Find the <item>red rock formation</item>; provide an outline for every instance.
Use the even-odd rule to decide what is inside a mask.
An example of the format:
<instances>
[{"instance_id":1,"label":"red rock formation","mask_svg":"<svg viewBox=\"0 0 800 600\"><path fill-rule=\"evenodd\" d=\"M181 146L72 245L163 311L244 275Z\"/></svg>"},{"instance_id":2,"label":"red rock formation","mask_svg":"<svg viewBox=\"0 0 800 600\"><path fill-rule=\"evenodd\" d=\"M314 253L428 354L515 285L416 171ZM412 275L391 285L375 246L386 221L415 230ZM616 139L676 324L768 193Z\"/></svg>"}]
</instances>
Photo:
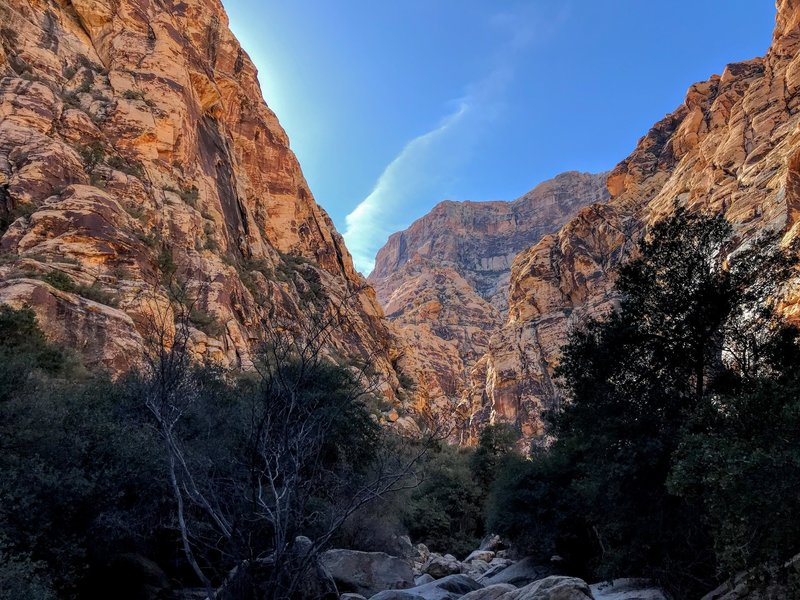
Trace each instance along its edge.
<instances>
[{"instance_id":1,"label":"red rock formation","mask_svg":"<svg viewBox=\"0 0 800 600\"><path fill-rule=\"evenodd\" d=\"M642 138L634 152L608 176L609 204L585 207L555 235L548 236L516 258L511 275L508 318L503 328L492 337L489 350L472 372L471 400L482 407L477 412L479 421L498 419L520 422L530 436L542 433L541 410L557 400L559 393L550 376L569 328L591 315L602 313L614 302L610 294L615 266L630 252L645 227L671 212L675 202L694 210L724 215L734 224L740 244L767 230L782 230L785 242L797 236L800 189L800 4L795 0L780 0L773 43L765 57L726 66L722 75L691 86L683 104ZM800 297L795 293L784 306L788 316L796 318L800 309Z\"/></svg>"},{"instance_id":2,"label":"red rock formation","mask_svg":"<svg viewBox=\"0 0 800 600\"><path fill-rule=\"evenodd\" d=\"M604 175L565 173L540 185L524 196L512 202L443 202L404 231L394 234L377 255L375 268L368 280L374 286L388 316L412 351L405 361L408 370L418 373L415 409L456 416L466 422L480 402L463 402L473 368L488 350L491 334L500 328L508 311L508 289L511 265L517 253L560 227L583 205L607 200Z\"/></svg>"},{"instance_id":3,"label":"red rock formation","mask_svg":"<svg viewBox=\"0 0 800 600\"><path fill-rule=\"evenodd\" d=\"M154 313L170 317L175 304L164 284L165 271L186 282L198 301L192 334L194 352L232 367L248 367L252 347L277 317L306 321L346 302L349 317L332 342L339 354L369 358L384 377L388 396L397 386L391 337L373 292L355 271L349 254L328 216L315 202L279 122L262 98L254 65L229 30L226 16L219 0L0 0L0 302L33 306L48 335L80 350L90 362L119 372L135 364L142 345L143 328Z\"/></svg>"}]
</instances>

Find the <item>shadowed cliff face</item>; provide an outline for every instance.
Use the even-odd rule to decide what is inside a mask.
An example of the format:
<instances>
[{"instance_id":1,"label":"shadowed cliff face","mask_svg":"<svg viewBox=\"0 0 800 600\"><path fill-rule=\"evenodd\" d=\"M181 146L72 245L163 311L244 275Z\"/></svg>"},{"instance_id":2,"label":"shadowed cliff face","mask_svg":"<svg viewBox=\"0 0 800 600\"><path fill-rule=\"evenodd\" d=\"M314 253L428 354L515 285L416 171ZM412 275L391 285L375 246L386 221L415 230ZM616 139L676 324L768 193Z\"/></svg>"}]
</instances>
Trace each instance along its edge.
<instances>
[{"instance_id":1,"label":"shadowed cliff face","mask_svg":"<svg viewBox=\"0 0 800 600\"><path fill-rule=\"evenodd\" d=\"M443 202L404 231L394 234L377 255L375 268L368 280L374 286L387 315L414 353L409 359L418 373L417 408L454 415L460 420L472 423L471 430L463 432L462 440L470 440L486 420L471 417L477 407L466 394L471 384L471 372L488 351L491 335L501 327L508 313L508 294L512 263L518 253L559 228L584 205L607 201L605 175L566 173L542 184L514 202Z\"/></svg>"},{"instance_id":2,"label":"shadowed cliff face","mask_svg":"<svg viewBox=\"0 0 800 600\"><path fill-rule=\"evenodd\" d=\"M555 234L547 236L515 258L510 279L508 316L502 328L491 336L488 350L471 373L472 385L468 395L474 406L475 421L505 420L520 423L530 436L542 435L541 411L559 400L558 386L550 379L568 330L591 316L601 314L613 305L611 293L615 267L628 255L647 226L672 212L675 201L693 210L725 215L733 224L740 244L769 229L782 231L785 243L797 236L800 158L800 4L793 0L780 0L773 44L765 57L727 66L722 74L690 87L684 103L643 137L634 152L614 169L607 179L611 198L608 204L587 206ZM783 309L790 318L797 319L800 296L793 291Z\"/></svg>"},{"instance_id":3,"label":"shadowed cliff face","mask_svg":"<svg viewBox=\"0 0 800 600\"><path fill-rule=\"evenodd\" d=\"M346 304L346 322L334 337L331 353L371 360L384 380L384 391L392 398L398 385L393 364L394 345L373 292L353 268L351 258L327 214L314 201L284 131L261 96L254 65L228 29L226 16L218 0L59 0L0 0L0 302L33 306L48 335L80 350L89 362L119 372L137 363L145 328L155 315L170 318L175 306L164 284L165 268L189 284L198 304L192 335L194 353L230 367L248 367L252 348L264 331L279 320L306 321Z\"/></svg>"}]
</instances>

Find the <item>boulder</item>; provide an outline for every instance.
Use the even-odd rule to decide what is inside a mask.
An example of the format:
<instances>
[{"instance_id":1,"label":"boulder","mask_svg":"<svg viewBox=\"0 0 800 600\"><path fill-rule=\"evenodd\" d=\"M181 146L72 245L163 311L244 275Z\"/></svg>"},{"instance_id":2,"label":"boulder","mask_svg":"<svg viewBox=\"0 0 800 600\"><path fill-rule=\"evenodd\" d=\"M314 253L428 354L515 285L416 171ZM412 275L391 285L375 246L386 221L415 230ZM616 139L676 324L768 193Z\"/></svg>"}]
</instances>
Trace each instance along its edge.
<instances>
[{"instance_id":1,"label":"boulder","mask_svg":"<svg viewBox=\"0 0 800 600\"><path fill-rule=\"evenodd\" d=\"M459 574L448 576L432 582L406 590L388 590L374 596L369 600L456 600L473 591L481 589L482 585L466 575Z\"/></svg>"},{"instance_id":2,"label":"boulder","mask_svg":"<svg viewBox=\"0 0 800 600\"><path fill-rule=\"evenodd\" d=\"M434 553L429 556L421 571L430 575L435 579L440 579L447 576L461 573L461 564L456 558L449 554L444 556Z\"/></svg>"},{"instance_id":3,"label":"boulder","mask_svg":"<svg viewBox=\"0 0 800 600\"><path fill-rule=\"evenodd\" d=\"M495 558L489 566L490 567L487 571L483 573L479 579L481 581L486 581L492 578L500 573L510 566L514 561L506 560L500 561Z\"/></svg>"},{"instance_id":4,"label":"boulder","mask_svg":"<svg viewBox=\"0 0 800 600\"><path fill-rule=\"evenodd\" d=\"M499 535L493 534L487 534L481 541L479 546L479 550L486 550L496 552L496 551L505 548Z\"/></svg>"},{"instance_id":5,"label":"boulder","mask_svg":"<svg viewBox=\"0 0 800 600\"><path fill-rule=\"evenodd\" d=\"M480 550L480 549L472 552L463 562L467 563L471 562L475 560L481 560L490 563L495 557L495 552L487 550Z\"/></svg>"},{"instance_id":6,"label":"boulder","mask_svg":"<svg viewBox=\"0 0 800 600\"><path fill-rule=\"evenodd\" d=\"M407 560L379 552L365 552L350 550L336 549L322 553L321 562L332 576L340 592L350 592L369 597L382 591L410 588L414 586L414 578L410 564Z\"/></svg>"},{"instance_id":7,"label":"boulder","mask_svg":"<svg viewBox=\"0 0 800 600\"><path fill-rule=\"evenodd\" d=\"M340 595L339 600L368 600L363 596L358 594L350 593L344 593Z\"/></svg>"},{"instance_id":8,"label":"boulder","mask_svg":"<svg viewBox=\"0 0 800 600\"><path fill-rule=\"evenodd\" d=\"M510 584L496 584L471 592L462 597L461 600L496 600L500 598L508 592L514 591L518 588Z\"/></svg>"},{"instance_id":9,"label":"boulder","mask_svg":"<svg viewBox=\"0 0 800 600\"><path fill-rule=\"evenodd\" d=\"M420 543L413 547L413 556L414 560L418 562L425 563L431 555L430 551L425 544Z\"/></svg>"},{"instance_id":10,"label":"boulder","mask_svg":"<svg viewBox=\"0 0 800 600\"><path fill-rule=\"evenodd\" d=\"M387 590L376 595L368 600L427 600L419 595L408 590Z\"/></svg>"},{"instance_id":11,"label":"boulder","mask_svg":"<svg viewBox=\"0 0 800 600\"><path fill-rule=\"evenodd\" d=\"M499 600L593 600L592 593L587 583L579 578L559 576L550 576L527 585L523 588L508 592L497 599Z\"/></svg>"},{"instance_id":12,"label":"boulder","mask_svg":"<svg viewBox=\"0 0 800 600\"><path fill-rule=\"evenodd\" d=\"M466 562L462 563L462 573L473 576L480 576L487 572L490 568L489 564L483 560L474 560L468 563Z\"/></svg>"},{"instance_id":13,"label":"boulder","mask_svg":"<svg viewBox=\"0 0 800 600\"><path fill-rule=\"evenodd\" d=\"M596 600L668 600L664 591L652 584L649 580L634 578L628 579L621 579L610 582L597 583L590 586L593 595Z\"/></svg>"},{"instance_id":14,"label":"boulder","mask_svg":"<svg viewBox=\"0 0 800 600\"><path fill-rule=\"evenodd\" d=\"M526 586L531 583L545 578L554 574L553 567L540 565L533 557L529 557L503 568L498 572L494 572L493 568L479 580L486 585L498 583L509 583L517 587L521 587Z\"/></svg>"},{"instance_id":15,"label":"boulder","mask_svg":"<svg viewBox=\"0 0 800 600\"><path fill-rule=\"evenodd\" d=\"M489 562L490 566L495 567L499 566L506 567L511 566L515 562L509 558L497 556Z\"/></svg>"},{"instance_id":16,"label":"boulder","mask_svg":"<svg viewBox=\"0 0 800 600\"><path fill-rule=\"evenodd\" d=\"M270 577L273 570L273 562L271 558L265 558L252 561L245 561L233 569L215 595L215 600L258 600L273 594L274 590L271 586ZM310 566L301 581L301 585L296 595L302 598L314 598L318 600L337 600L339 596L334 580L322 564L317 563Z\"/></svg>"},{"instance_id":17,"label":"boulder","mask_svg":"<svg viewBox=\"0 0 800 600\"><path fill-rule=\"evenodd\" d=\"M415 586L419 586L435 581L435 579L430 575L425 573L415 578Z\"/></svg>"},{"instance_id":18,"label":"boulder","mask_svg":"<svg viewBox=\"0 0 800 600\"><path fill-rule=\"evenodd\" d=\"M410 540L409 536L405 535L393 536L392 542L392 546L389 550L392 555L404 558L411 558L415 556L416 551Z\"/></svg>"}]
</instances>

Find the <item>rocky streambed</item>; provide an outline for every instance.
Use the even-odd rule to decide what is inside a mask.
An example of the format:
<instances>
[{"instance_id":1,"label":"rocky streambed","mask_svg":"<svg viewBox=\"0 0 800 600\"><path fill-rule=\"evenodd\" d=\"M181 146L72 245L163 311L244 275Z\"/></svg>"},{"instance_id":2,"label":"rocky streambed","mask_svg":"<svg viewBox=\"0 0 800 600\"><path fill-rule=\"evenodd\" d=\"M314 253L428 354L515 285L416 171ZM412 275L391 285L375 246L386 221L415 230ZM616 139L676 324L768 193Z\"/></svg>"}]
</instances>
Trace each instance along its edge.
<instances>
[{"instance_id":1,"label":"rocky streambed","mask_svg":"<svg viewBox=\"0 0 800 600\"><path fill-rule=\"evenodd\" d=\"M422 544L413 545L406 537L404 556L399 557L379 552L363 552L351 550L331 550L323 554L320 562L326 574L332 581L341 600L656 600L669 600L663 591L641 579L627 579L591 585L580 579L559 574L556 565L543 565L531 558L513 559L496 536L488 536L479 547L462 561L451 555L431 552Z\"/></svg>"}]
</instances>

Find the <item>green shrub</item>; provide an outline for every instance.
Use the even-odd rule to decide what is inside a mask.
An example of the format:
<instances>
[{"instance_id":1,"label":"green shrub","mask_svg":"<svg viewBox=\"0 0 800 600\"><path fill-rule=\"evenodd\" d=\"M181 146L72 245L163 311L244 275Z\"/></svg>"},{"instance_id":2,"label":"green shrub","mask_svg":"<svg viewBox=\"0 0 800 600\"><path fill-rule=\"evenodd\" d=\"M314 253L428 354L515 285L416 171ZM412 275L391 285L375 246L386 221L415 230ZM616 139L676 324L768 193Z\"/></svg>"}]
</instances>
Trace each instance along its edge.
<instances>
[{"instance_id":1,"label":"green shrub","mask_svg":"<svg viewBox=\"0 0 800 600\"><path fill-rule=\"evenodd\" d=\"M476 547L483 535L483 510L484 492L474 479L469 465L472 451L459 449L446 445L431 454L424 468L425 477L422 483L413 493L406 508L405 525L412 539L426 544L434 551L454 554L463 558Z\"/></svg>"},{"instance_id":2,"label":"green shrub","mask_svg":"<svg viewBox=\"0 0 800 600\"><path fill-rule=\"evenodd\" d=\"M106 151L104 145L98 141L94 141L89 143L78 146L77 150L83 161L86 172L91 173L94 168L105 161L106 155Z\"/></svg>"},{"instance_id":3,"label":"green shrub","mask_svg":"<svg viewBox=\"0 0 800 600\"><path fill-rule=\"evenodd\" d=\"M104 289L98 280L89 285L90 286L83 285L75 287L75 293L90 300L109 306L116 307L119 301L117 295Z\"/></svg>"},{"instance_id":4,"label":"green shrub","mask_svg":"<svg viewBox=\"0 0 800 600\"><path fill-rule=\"evenodd\" d=\"M76 285L70 276L61 271L54 270L49 272L42 277L43 281L62 291L69 292L76 292Z\"/></svg>"},{"instance_id":5,"label":"green shrub","mask_svg":"<svg viewBox=\"0 0 800 600\"><path fill-rule=\"evenodd\" d=\"M215 338L219 337L225 333L225 326L212 314L199 308L193 308L190 312L189 317L189 321L198 329L211 337Z\"/></svg>"}]
</instances>

